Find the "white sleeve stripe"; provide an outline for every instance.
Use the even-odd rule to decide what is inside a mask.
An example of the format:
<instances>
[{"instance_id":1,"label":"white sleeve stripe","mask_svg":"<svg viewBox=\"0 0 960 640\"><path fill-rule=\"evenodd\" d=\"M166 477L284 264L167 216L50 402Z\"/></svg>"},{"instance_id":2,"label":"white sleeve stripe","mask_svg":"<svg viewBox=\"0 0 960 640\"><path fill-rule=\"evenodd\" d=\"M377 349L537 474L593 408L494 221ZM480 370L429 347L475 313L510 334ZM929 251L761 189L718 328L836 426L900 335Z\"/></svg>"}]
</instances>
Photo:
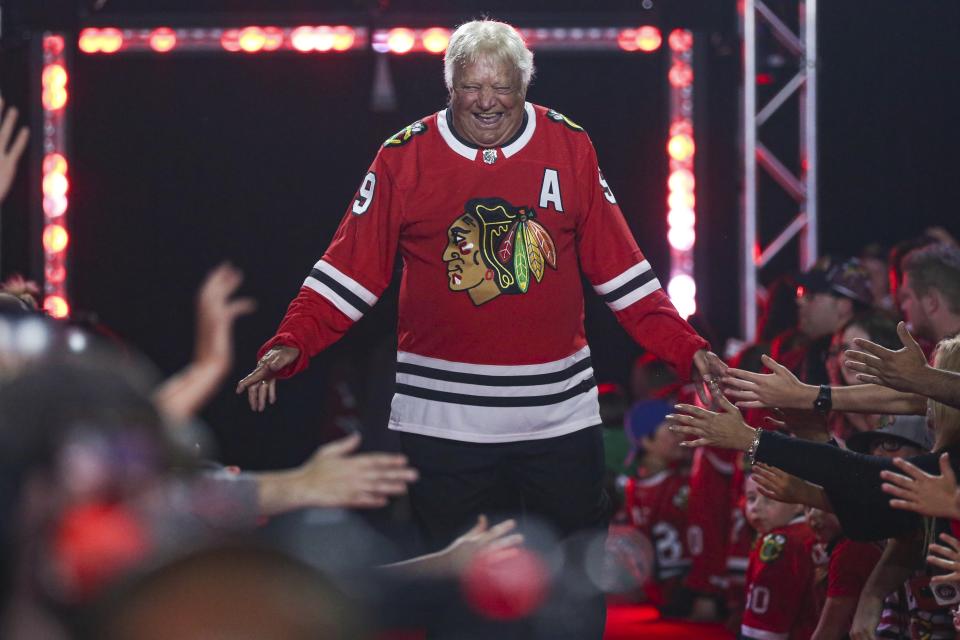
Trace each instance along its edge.
<instances>
[{"instance_id":1,"label":"white sleeve stripe","mask_svg":"<svg viewBox=\"0 0 960 640\"><path fill-rule=\"evenodd\" d=\"M594 286L595 291L600 295L604 295L614 290L641 274L651 269L651 266L646 259L628 269L619 275L608 281Z\"/></svg>"},{"instance_id":2,"label":"white sleeve stripe","mask_svg":"<svg viewBox=\"0 0 960 640\"><path fill-rule=\"evenodd\" d=\"M658 279L654 279L624 296L612 302L608 303L609 308L614 311L619 311L633 304L657 290L661 289L661 285Z\"/></svg>"},{"instance_id":3,"label":"white sleeve stripe","mask_svg":"<svg viewBox=\"0 0 960 640\"><path fill-rule=\"evenodd\" d=\"M356 281L343 273L328 262L321 259L313 267L317 269L333 278L343 286L371 306L375 305L379 298Z\"/></svg>"},{"instance_id":4,"label":"white sleeve stripe","mask_svg":"<svg viewBox=\"0 0 960 640\"><path fill-rule=\"evenodd\" d=\"M741 635L747 638L750 638L758 640L787 640L790 634L770 631L751 627L745 624L741 624Z\"/></svg>"},{"instance_id":5,"label":"white sleeve stripe","mask_svg":"<svg viewBox=\"0 0 960 640\"><path fill-rule=\"evenodd\" d=\"M363 317L363 314L339 295L326 285L312 277L308 277L304 282L303 286L307 287L324 297L340 311L352 320L357 321Z\"/></svg>"}]
</instances>

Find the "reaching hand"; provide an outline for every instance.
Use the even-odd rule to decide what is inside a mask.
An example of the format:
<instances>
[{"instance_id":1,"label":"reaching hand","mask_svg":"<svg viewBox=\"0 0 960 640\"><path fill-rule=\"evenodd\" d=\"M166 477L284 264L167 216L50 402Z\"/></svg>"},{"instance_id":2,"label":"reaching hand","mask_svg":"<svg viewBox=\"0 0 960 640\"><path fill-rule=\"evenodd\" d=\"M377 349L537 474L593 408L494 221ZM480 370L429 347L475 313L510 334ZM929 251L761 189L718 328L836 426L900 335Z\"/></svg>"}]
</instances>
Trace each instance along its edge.
<instances>
[{"instance_id":1,"label":"reaching hand","mask_svg":"<svg viewBox=\"0 0 960 640\"><path fill-rule=\"evenodd\" d=\"M228 263L222 263L209 273L198 292L196 300L197 314L197 338L195 362L214 366L220 371L227 372L232 364L233 352L232 340L234 323L238 317L251 313L256 307L255 301L251 298L230 299L244 279L242 273Z\"/></svg>"},{"instance_id":2,"label":"reaching hand","mask_svg":"<svg viewBox=\"0 0 960 640\"><path fill-rule=\"evenodd\" d=\"M713 383L719 380L729 368L715 353L701 349L694 354L693 363L691 374L699 397L704 406L716 406L716 398L712 404L708 396L708 387Z\"/></svg>"},{"instance_id":3,"label":"reaching hand","mask_svg":"<svg viewBox=\"0 0 960 640\"><path fill-rule=\"evenodd\" d=\"M520 533L509 533L516 528L516 521L512 519L506 520L492 527L488 527L488 521L486 515L480 515L475 526L458 538L445 549L439 553L445 557L444 564L452 575L459 575L479 553L499 553L512 549L523 543L524 537Z\"/></svg>"},{"instance_id":4,"label":"reaching hand","mask_svg":"<svg viewBox=\"0 0 960 640\"><path fill-rule=\"evenodd\" d=\"M752 467L752 476L760 493L767 497L781 502L817 506L823 503L819 495L812 495L823 491L819 488L778 468L759 463L755 463Z\"/></svg>"},{"instance_id":5,"label":"reaching hand","mask_svg":"<svg viewBox=\"0 0 960 640\"><path fill-rule=\"evenodd\" d=\"M728 401L720 391L717 382L710 384L712 397L719 405L719 413L691 405L679 404L674 409L680 413L667 415L667 419L671 423L670 430L679 433L697 438L691 441L684 441L680 445L690 447L713 446L744 451L749 449L756 434L755 430L744 423L739 409Z\"/></svg>"},{"instance_id":6,"label":"reaching hand","mask_svg":"<svg viewBox=\"0 0 960 640\"><path fill-rule=\"evenodd\" d=\"M16 107L10 107L3 116L0 126L0 203L6 198L16 174L16 166L26 147L29 136L29 130L26 126L19 129L12 145L10 145L10 140L18 118L18 111ZM0 98L0 112L3 112L3 102Z\"/></svg>"},{"instance_id":7,"label":"reaching hand","mask_svg":"<svg viewBox=\"0 0 960 640\"><path fill-rule=\"evenodd\" d=\"M952 583L960 582L960 541L948 534L942 532L939 538L949 546L937 544L929 544L927 562L950 573L937 575L931 578L931 584Z\"/></svg>"},{"instance_id":8,"label":"reaching hand","mask_svg":"<svg viewBox=\"0 0 960 640\"><path fill-rule=\"evenodd\" d=\"M264 411L268 400L270 404L276 403L276 376L284 369L296 361L300 352L297 348L284 345L279 345L269 350L259 361L255 369L238 383L236 390L237 395L247 391L249 404L252 410L259 412Z\"/></svg>"},{"instance_id":9,"label":"reaching hand","mask_svg":"<svg viewBox=\"0 0 960 640\"><path fill-rule=\"evenodd\" d=\"M928 474L909 462L900 458L895 458L893 462L905 475L885 470L881 472L881 478L886 481L882 485L882 490L894 496L889 502L892 507L913 511L925 516L960 519L960 509L957 505L958 490L957 481L947 453L943 453L939 460L941 475Z\"/></svg>"},{"instance_id":10,"label":"reaching hand","mask_svg":"<svg viewBox=\"0 0 960 640\"><path fill-rule=\"evenodd\" d=\"M894 351L885 348L866 339L856 338L853 343L864 351L850 350L845 352L845 366L857 372L857 379L867 383L879 384L900 391L914 393L922 393L922 374L929 366L921 348L906 328L905 323L901 321L897 326L897 332L903 345L902 349Z\"/></svg>"},{"instance_id":11,"label":"reaching hand","mask_svg":"<svg viewBox=\"0 0 960 640\"><path fill-rule=\"evenodd\" d=\"M773 372L769 374L761 374L734 368L729 368L722 380L728 395L737 401L737 406L743 408L806 408L804 392L806 387L791 371L767 355L762 355L762 363Z\"/></svg>"},{"instance_id":12,"label":"reaching hand","mask_svg":"<svg viewBox=\"0 0 960 640\"><path fill-rule=\"evenodd\" d=\"M297 506L304 507L372 508L386 505L389 497L406 493L408 483L416 481L418 477L417 471L409 467L405 456L398 454L372 453L354 454L360 443L361 437L355 434L323 446L293 474L294 481L288 489L296 498Z\"/></svg>"}]
</instances>

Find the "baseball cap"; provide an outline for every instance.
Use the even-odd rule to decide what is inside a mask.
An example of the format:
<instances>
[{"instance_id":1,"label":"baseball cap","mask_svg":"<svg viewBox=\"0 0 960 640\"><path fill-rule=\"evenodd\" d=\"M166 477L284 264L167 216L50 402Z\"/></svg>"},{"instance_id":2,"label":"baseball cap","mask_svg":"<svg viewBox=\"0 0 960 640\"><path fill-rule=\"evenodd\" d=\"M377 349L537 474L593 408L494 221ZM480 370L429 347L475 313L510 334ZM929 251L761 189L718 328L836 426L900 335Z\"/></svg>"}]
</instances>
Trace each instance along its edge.
<instances>
[{"instance_id":1,"label":"baseball cap","mask_svg":"<svg viewBox=\"0 0 960 640\"><path fill-rule=\"evenodd\" d=\"M920 448L925 451L931 450L933 443L933 438L924 416L918 416L888 415L889 423L873 431L859 432L850 437L846 442L847 448L856 452L868 454L880 438L895 438Z\"/></svg>"},{"instance_id":2,"label":"baseball cap","mask_svg":"<svg viewBox=\"0 0 960 640\"><path fill-rule=\"evenodd\" d=\"M855 301L868 306L873 305L873 295L870 288L870 277L868 271L856 257L841 261L826 260L799 276L798 283L807 291L811 293L828 293Z\"/></svg>"},{"instance_id":3,"label":"baseball cap","mask_svg":"<svg viewBox=\"0 0 960 640\"><path fill-rule=\"evenodd\" d=\"M630 408L625 417L625 426L628 434L632 440L637 441L643 437L648 437L653 434L660 425L666 420L666 416L672 411L672 405L664 400L654 399L637 402Z\"/></svg>"}]
</instances>

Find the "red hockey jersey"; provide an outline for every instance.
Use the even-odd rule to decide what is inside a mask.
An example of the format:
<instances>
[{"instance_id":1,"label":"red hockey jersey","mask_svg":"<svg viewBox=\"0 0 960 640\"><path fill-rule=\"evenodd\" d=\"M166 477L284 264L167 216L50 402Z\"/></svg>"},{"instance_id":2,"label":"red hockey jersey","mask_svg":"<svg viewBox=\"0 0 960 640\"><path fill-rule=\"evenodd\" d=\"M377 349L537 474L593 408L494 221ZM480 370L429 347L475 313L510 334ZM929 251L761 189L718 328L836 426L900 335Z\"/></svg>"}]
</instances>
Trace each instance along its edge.
<instances>
[{"instance_id":1,"label":"red hockey jersey","mask_svg":"<svg viewBox=\"0 0 960 640\"><path fill-rule=\"evenodd\" d=\"M680 586L692 560L684 538L687 521L687 500L689 492L689 471L685 469L667 469L644 478L631 478L628 482L625 493L625 508L629 522L652 542L654 553L654 569L650 577L651 582L646 589L648 600L658 605L669 600L671 591Z\"/></svg>"},{"instance_id":2,"label":"red hockey jersey","mask_svg":"<svg viewBox=\"0 0 960 640\"><path fill-rule=\"evenodd\" d=\"M815 601L813 582L814 564L812 556L816 538L801 515L785 526L773 530L759 538L751 553L747 573L747 598L741 628L741 637L762 640L802 640L811 636L818 622L819 608Z\"/></svg>"},{"instance_id":3,"label":"red hockey jersey","mask_svg":"<svg viewBox=\"0 0 960 640\"><path fill-rule=\"evenodd\" d=\"M308 359L335 341L374 304L389 283L398 251L404 265L399 297L397 386L389 425L391 429L472 442L503 442L559 436L600 422L589 349L583 331L582 272L634 339L688 376L694 352L707 345L676 312L632 236L599 169L594 147L582 128L556 112L528 103L518 135L499 149L478 149L457 136L446 110L417 121L386 141L367 173L334 238L289 307L275 337L265 344L260 353L279 343L300 348L300 358L282 374L292 375L306 366Z\"/></svg>"}]
</instances>

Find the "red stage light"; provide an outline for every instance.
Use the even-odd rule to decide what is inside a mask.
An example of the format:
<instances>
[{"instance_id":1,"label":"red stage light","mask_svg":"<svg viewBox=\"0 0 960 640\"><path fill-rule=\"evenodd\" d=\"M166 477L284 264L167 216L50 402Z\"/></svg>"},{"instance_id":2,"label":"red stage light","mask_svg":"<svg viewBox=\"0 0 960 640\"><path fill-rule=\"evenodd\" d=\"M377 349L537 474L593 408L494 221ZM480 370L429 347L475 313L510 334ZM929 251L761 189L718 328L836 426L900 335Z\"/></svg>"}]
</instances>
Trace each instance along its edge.
<instances>
[{"instance_id":1,"label":"red stage light","mask_svg":"<svg viewBox=\"0 0 960 640\"><path fill-rule=\"evenodd\" d=\"M619 33L617 41L620 48L625 51L632 52L637 51L639 47L637 40L638 40L638 34L636 29L624 29Z\"/></svg>"},{"instance_id":2,"label":"red stage light","mask_svg":"<svg viewBox=\"0 0 960 640\"><path fill-rule=\"evenodd\" d=\"M235 29L228 29L221 36L220 42L223 49L229 52L238 52L241 50L239 42L239 30Z\"/></svg>"},{"instance_id":3,"label":"red stage light","mask_svg":"<svg viewBox=\"0 0 960 640\"><path fill-rule=\"evenodd\" d=\"M57 197L62 198L67 194L69 187L69 182L65 175L61 173L54 172L44 176L42 184L42 189L45 196L50 197Z\"/></svg>"},{"instance_id":4,"label":"red stage light","mask_svg":"<svg viewBox=\"0 0 960 640\"><path fill-rule=\"evenodd\" d=\"M58 253L63 251L67 246L69 242L69 235L66 229L62 225L56 224L49 224L44 228L42 239L43 245L46 250L51 253Z\"/></svg>"},{"instance_id":5,"label":"red stage light","mask_svg":"<svg viewBox=\"0 0 960 640\"><path fill-rule=\"evenodd\" d=\"M688 64L681 62L676 62L671 68L668 74L669 83L674 87L679 88L689 87L693 81L693 72L691 68Z\"/></svg>"},{"instance_id":6,"label":"red stage light","mask_svg":"<svg viewBox=\"0 0 960 640\"><path fill-rule=\"evenodd\" d=\"M47 296L44 301L44 310L51 316L58 319L68 317L70 310L69 305L63 297L55 295Z\"/></svg>"},{"instance_id":7,"label":"red stage light","mask_svg":"<svg viewBox=\"0 0 960 640\"><path fill-rule=\"evenodd\" d=\"M265 40L263 50L268 51L277 51L283 44L284 38L283 31L276 27L265 27L264 32Z\"/></svg>"},{"instance_id":8,"label":"red stage light","mask_svg":"<svg viewBox=\"0 0 960 640\"><path fill-rule=\"evenodd\" d=\"M346 26L339 26L334 28L333 35L333 49L336 51L345 51L351 49L355 43L356 35L353 28Z\"/></svg>"},{"instance_id":9,"label":"red stage light","mask_svg":"<svg viewBox=\"0 0 960 640\"><path fill-rule=\"evenodd\" d=\"M670 209L693 209L695 205L695 198L693 194L689 192L679 191L671 192L668 197L668 205Z\"/></svg>"},{"instance_id":10,"label":"red stage light","mask_svg":"<svg viewBox=\"0 0 960 640\"><path fill-rule=\"evenodd\" d=\"M677 209L671 209L668 213L668 225L671 227L683 227L690 228L695 225L695 215L694 211L690 209L679 208Z\"/></svg>"},{"instance_id":11,"label":"red stage light","mask_svg":"<svg viewBox=\"0 0 960 640\"><path fill-rule=\"evenodd\" d=\"M671 136L682 135L692 136L693 130L692 123L688 120L680 119L673 122L670 127L669 134Z\"/></svg>"},{"instance_id":12,"label":"red stage light","mask_svg":"<svg viewBox=\"0 0 960 640\"><path fill-rule=\"evenodd\" d=\"M312 36L314 49L321 52L325 52L329 51L333 48L335 36L333 30L328 26L322 26L314 29Z\"/></svg>"},{"instance_id":13,"label":"red stage light","mask_svg":"<svg viewBox=\"0 0 960 640\"><path fill-rule=\"evenodd\" d=\"M679 169L672 172L668 179L668 188L672 191L683 191L692 192L695 185L695 180L693 175L688 169Z\"/></svg>"},{"instance_id":14,"label":"red stage light","mask_svg":"<svg viewBox=\"0 0 960 640\"><path fill-rule=\"evenodd\" d=\"M415 43L415 36L412 30L405 28L394 28L389 31L387 38L387 45L390 51L397 54L404 54L410 51L413 47Z\"/></svg>"},{"instance_id":15,"label":"red stage light","mask_svg":"<svg viewBox=\"0 0 960 640\"><path fill-rule=\"evenodd\" d=\"M78 46L81 51L90 54L98 52L100 47L99 36L99 30L97 29L87 28L82 30L79 37Z\"/></svg>"},{"instance_id":16,"label":"red stage light","mask_svg":"<svg viewBox=\"0 0 960 640\"><path fill-rule=\"evenodd\" d=\"M658 28L651 26L644 26L637 29L636 43L639 50L650 53L657 50L662 45L662 37Z\"/></svg>"},{"instance_id":17,"label":"red stage light","mask_svg":"<svg viewBox=\"0 0 960 640\"><path fill-rule=\"evenodd\" d=\"M63 52L65 44L62 36L56 35L45 36L43 42L44 51L54 56L58 56Z\"/></svg>"},{"instance_id":18,"label":"red stage light","mask_svg":"<svg viewBox=\"0 0 960 640\"><path fill-rule=\"evenodd\" d=\"M258 52L263 49L266 43L266 36L263 30L258 27L247 27L240 31L238 39L239 47L244 51L250 53Z\"/></svg>"},{"instance_id":19,"label":"red stage light","mask_svg":"<svg viewBox=\"0 0 960 640\"><path fill-rule=\"evenodd\" d=\"M50 64L45 67L42 73L42 84L45 89L65 88L68 78L65 68L59 64Z\"/></svg>"},{"instance_id":20,"label":"red stage light","mask_svg":"<svg viewBox=\"0 0 960 640\"><path fill-rule=\"evenodd\" d=\"M45 156L42 166L42 170L44 174L57 173L65 175L67 172L67 161L60 153L52 153Z\"/></svg>"},{"instance_id":21,"label":"red stage light","mask_svg":"<svg viewBox=\"0 0 960 640\"><path fill-rule=\"evenodd\" d=\"M45 278L48 283L55 284L62 283L66 277L66 269L62 266L48 265L45 270Z\"/></svg>"},{"instance_id":22,"label":"red stage light","mask_svg":"<svg viewBox=\"0 0 960 640\"><path fill-rule=\"evenodd\" d=\"M672 135L668 143L667 149L670 157L679 162L683 162L689 159L694 155L695 149L694 141L689 135L683 134Z\"/></svg>"},{"instance_id":23,"label":"red stage light","mask_svg":"<svg viewBox=\"0 0 960 640\"><path fill-rule=\"evenodd\" d=\"M313 50L314 46L314 42L313 27L302 26L294 29L291 34L291 44L297 51L306 52Z\"/></svg>"},{"instance_id":24,"label":"red stage light","mask_svg":"<svg viewBox=\"0 0 960 640\"><path fill-rule=\"evenodd\" d=\"M177 38L175 33L172 29L166 28L158 28L153 30L149 38L149 45L155 52L163 53L171 51L177 45Z\"/></svg>"},{"instance_id":25,"label":"red stage light","mask_svg":"<svg viewBox=\"0 0 960 640\"><path fill-rule=\"evenodd\" d=\"M46 215L51 218L59 217L65 213L68 207L68 199L62 195L60 196L48 196L43 198L43 210Z\"/></svg>"},{"instance_id":26,"label":"red stage light","mask_svg":"<svg viewBox=\"0 0 960 640\"><path fill-rule=\"evenodd\" d=\"M692 35L688 30L682 29L674 29L671 33L668 39L669 45L672 50L678 52L685 52L691 50L693 43L693 39Z\"/></svg>"},{"instance_id":27,"label":"red stage light","mask_svg":"<svg viewBox=\"0 0 960 640\"><path fill-rule=\"evenodd\" d=\"M668 232L668 242L674 248L680 251L688 251L695 245L695 232L693 228L689 227L677 227L671 227Z\"/></svg>"},{"instance_id":28,"label":"red stage light","mask_svg":"<svg viewBox=\"0 0 960 640\"><path fill-rule=\"evenodd\" d=\"M439 54L444 52L449 44L450 32L447 28L434 27L424 31L421 37L424 49L431 53Z\"/></svg>"}]
</instances>

